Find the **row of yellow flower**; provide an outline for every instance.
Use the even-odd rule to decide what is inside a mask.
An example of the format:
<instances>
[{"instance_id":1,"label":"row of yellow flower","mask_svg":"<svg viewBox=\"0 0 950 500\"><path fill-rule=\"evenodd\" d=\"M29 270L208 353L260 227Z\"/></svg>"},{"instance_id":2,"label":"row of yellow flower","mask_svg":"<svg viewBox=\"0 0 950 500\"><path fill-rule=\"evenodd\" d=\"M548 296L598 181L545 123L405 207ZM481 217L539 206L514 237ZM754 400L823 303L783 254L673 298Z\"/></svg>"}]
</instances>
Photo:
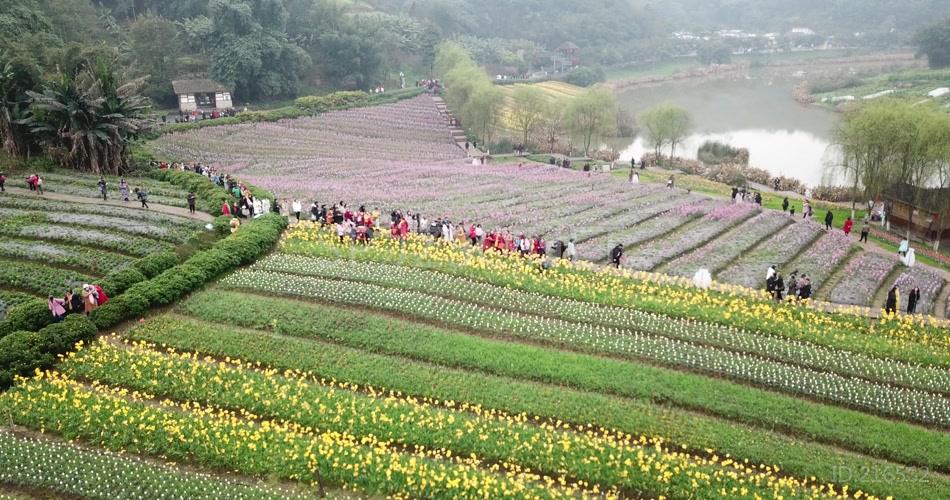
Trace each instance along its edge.
<instances>
[{"instance_id":1,"label":"row of yellow flower","mask_svg":"<svg viewBox=\"0 0 950 500\"><path fill-rule=\"evenodd\" d=\"M247 474L335 485L372 493L416 497L485 498L508 497L531 498L586 497L598 494L568 485L562 486L531 472L508 471L497 473L481 468L471 459L454 457L442 459L424 451L401 451L371 436L360 437L333 431L322 432L296 423L267 420L245 410L228 411L192 402L155 401L149 394L94 382L90 388L57 372L40 372L31 380L20 379L16 388L0 396L0 409L10 415L13 423L59 434L69 439L79 438L113 450L153 454L212 467L221 467Z\"/></svg>"},{"instance_id":2,"label":"row of yellow flower","mask_svg":"<svg viewBox=\"0 0 950 500\"><path fill-rule=\"evenodd\" d=\"M311 223L299 223L289 230L283 242L284 251L315 255L342 255L352 258L411 264L415 266L441 270L514 287L614 305L629 306L680 316L689 316L807 340L834 337L843 333L866 333L883 339L895 348L918 343L938 358L950 354L950 334L946 322L930 316L892 316L874 320L851 314L830 314L810 305L775 304L764 293L741 287L720 284L709 290L694 288L687 279L656 274L599 267L589 263L572 263L556 259L546 272L539 272L542 263L537 259L493 251L485 253L455 242L434 244L426 237L412 236L403 243L385 237L376 239L370 247L342 247L332 234Z\"/></svg>"},{"instance_id":3,"label":"row of yellow flower","mask_svg":"<svg viewBox=\"0 0 950 500\"><path fill-rule=\"evenodd\" d=\"M585 491L646 492L675 496L718 496L723 489L733 496L824 496L837 494L833 486L779 475L777 467L753 464L713 454L699 456L670 448L663 440L592 427L573 427L565 423L541 421L523 415L511 415L462 404L404 397L374 388L317 380L306 372L263 370L251 364L229 359L222 361L167 349L163 354L144 342L121 347L102 339L88 348L68 356L62 370L69 376L157 392L162 396L192 400L293 422L314 429L343 433L396 444L441 459L465 456L467 464L484 466L490 462L489 470L519 473L539 470L555 477L541 476L546 483L569 485L572 477Z\"/></svg>"}]
</instances>

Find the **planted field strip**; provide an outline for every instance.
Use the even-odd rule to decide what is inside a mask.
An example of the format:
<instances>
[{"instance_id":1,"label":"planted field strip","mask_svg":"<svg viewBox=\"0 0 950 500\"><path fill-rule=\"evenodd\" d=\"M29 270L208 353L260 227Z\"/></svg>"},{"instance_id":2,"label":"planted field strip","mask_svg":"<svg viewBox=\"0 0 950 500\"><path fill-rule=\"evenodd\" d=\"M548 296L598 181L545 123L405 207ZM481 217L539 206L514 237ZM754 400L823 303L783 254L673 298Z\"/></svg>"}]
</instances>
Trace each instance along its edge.
<instances>
[{"instance_id":1,"label":"planted field strip","mask_svg":"<svg viewBox=\"0 0 950 500\"><path fill-rule=\"evenodd\" d=\"M821 286L846 260L853 248L851 239L841 231L830 231L823 235L791 264L786 268L800 271L800 275L806 275L811 279L813 290L818 290Z\"/></svg>"},{"instance_id":2,"label":"planted field strip","mask_svg":"<svg viewBox=\"0 0 950 500\"><path fill-rule=\"evenodd\" d=\"M310 298L355 306L371 307L462 328L533 342L556 345L587 352L646 360L667 365L705 371L786 391L915 421L943 426L950 425L950 398L920 390L900 388L791 365L737 352L687 343L679 340L597 325L572 322L491 308L412 291L391 289L374 285L306 277L272 272L245 270L222 279L221 284L228 287Z\"/></svg>"},{"instance_id":3,"label":"planted field strip","mask_svg":"<svg viewBox=\"0 0 950 500\"><path fill-rule=\"evenodd\" d=\"M89 175L83 176L55 173L47 173L42 176L47 184L51 184L54 189L58 185L69 186L73 188L81 187L89 189L91 197L99 197L98 177ZM143 187L148 191L150 196L154 193L155 195L179 198L184 198L188 191L170 183L148 178L125 178L130 187L130 191L135 187ZM107 183L107 188L110 194L117 193L121 177L107 175L103 176Z\"/></svg>"},{"instance_id":4,"label":"planted field strip","mask_svg":"<svg viewBox=\"0 0 950 500\"><path fill-rule=\"evenodd\" d=\"M177 227L197 231L203 227L202 223L189 218L143 210L90 203L71 203L46 199L37 199L13 195L0 196L0 207L13 208L38 212L57 213L90 214L121 218L125 219L131 223L135 221L142 221L159 225Z\"/></svg>"},{"instance_id":5,"label":"planted field strip","mask_svg":"<svg viewBox=\"0 0 950 500\"><path fill-rule=\"evenodd\" d=\"M594 261L607 260L610 251L616 244L621 243L626 247L636 246L677 230L688 223L701 217L722 204L709 200L704 200L700 202L689 204L684 204L677 208L627 228L616 231L588 240L578 251L579 257Z\"/></svg>"},{"instance_id":6,"label":"planted field strip","mask_svg":"<svg viewBox=\"0 0 950 500\"><path fill-rule=\"evenodd\" d=\"M12 237L46 240L83 245L92 248L100 247L119 253L140 257L174 248L171 244L103 229L89 229L42 223L0 221L0 234Z\"/></svg>"},{"instance_id":7,"label":"planted field strip","mask_svg":"<svg viewBox=\"0 0 950 500\"><path fill-rule=\"evenodd\" d=\"M0 288L4 288L27 291L38 296L60 296L68 289L72 289L87 283L91 283L95 281L94 277L78 272L48 267L43 265L20 261L0 259Z\"/></svg>"},{"instance_id":8,"label":"planted field strip","mask_svg":"<svg viewBox=\"0 0 950 500\"><path fill-rule=\"evenodd\" d=\"M79 269L86 269L91 273L103 276L112 272L124 269L135 260L130 257L101 250L94 250L87 247L42 241L5 238L0 243L0 257L37 261L51 264Z\"/></svg>"},{"instance_id":9,"label":"planted field strip","mask_svg":"<svg viewBox=\"0 0 950 500\"><path fill-rule=\"evenodd\" d=\"M267 370L249 369L250 364L238 361L222 364L193 355L172 352L160 353L143 346L121 347L102 341L67 360L62 370L70 377L95 380L111 385L131 388L178 400L187 400L234 410L241 409L262 416L313 428L393 443L405 448L423 447L493 463L504 463L503 469L527 468L558 479L578 480L606 491L615 489L632 495L640 491L681 496L692 490L691 479L696 474L711 478L701 486L716 488L767 480L770 476L760 465L747 472L745 466L737 463L722 468L718 462L672 450L661 440L639 438L610 430L563 424L538 424L526 416L476 410L476 405L419 400L366 387L322 381L304 372L277 375ZM656 468L681 471L659 481L649 470ZM166 373L178 373L181 377L162 377ZM759 492L772 492L768 487Z\"/></svg>"},{"instance_id":10,"label":"planted field strip","mask_svg":"<svg viewBox=\"0 0 950 500\"><path fill-rule=\"evenodd\" d=\"M764 239L773 234L781 235L780 230L792 222L792 219L785 214L769 210L750 219L699 248L668 263L665 267L670 274L689 277L693 276L701 267L713 273L733 262L744 252L750 249Z\"/></svg>"},{"instance_id":11,"label":"planted field strip","mask_svg":"<svg viewBox=\"0 0 950 500\"><path fill-rule=\"evenodd\" d=\"M895 285L899 287L901 297L900 310L906 312L910 291L915 287L920 287L921 297L916 306L916 313L929 314L934 308L935 302L946 283L943 277L934 272L919 266L907 269L903 267L899 275L887 289Z\"/></svg>"},{"instance_id":12,"label":"planted field strip","mask_svg":"<svg viewBox=\"0 0 950 500\"><path fill-rule=\"evenodd\" d=\"M864 306L868 306L876 291L883 286L885 280L898 263L897 259L893 257L887 257L874 253L862 252L849 261L846 267L841 270L841 276L837 283L830 293L836 302Z\"/></svg>"},{"instance_id":13,"label":"planted field strip","mask_svg":"<svg viewBox=\"0 0 950 500\"><path fill-rule=\"evenodd\" d=\"M496 497L513 490L545 497L571 496L576 491L547 487L534 473L499 475L479 468L477 460L445 457L437 450L401 451L370 436L362 439L347 433L325 432L290 422L267 420L244 410L232 412L208 407L192 402L155 401L144 394L104 385L88 387L54 372L47 372L44 376L28 381L0 396L0 402L16 424L50 430L67 438L80 438L110 449L166 455L251 474L294 480L311 481L315 468L328 484L352 487L374 494L396 494L410 491L422 496L444 496L460 498ZM128 420L142 422L140 426L127 425Z\"/></svg>"},{"instance_id":14,"label":"planted field strip","mask_svg":"<svg viewBox=\"0 0 950 500\"><path fill-rule=\"evenodd\" d=\"M377 284L386 287L410 290L491 307L573 321L591 323L631 331L638 331L699 344L719 347L820 370L939 393L950 393L950 370L900 362L839 349L831 349L817 345L700 321L676 318L631 309L606 306L530 293L430 271L396 265L303 257L287 254L274 254L253 265L250 269Z\"/></svg>"},{"instance_id":15,"label":"planted field strip","mask_svg":"<svg viewBox=\"0 0 950 500\"><path fill-rule=\"evenodd\" d=\"M133 457L79 447L62 441L42 440L17 436L5 431L0 432L0 483L30 490L43 489L63 495L73 495L86 498L167 498L258 500L302 499L306 497L289 490L250 485L221 477L179 470L170 466L155 464Z\"/></svg>"},{"instance_id":16,"label":"planted field strip","mask_svg":"<svg viewBox=\"0 0 950 500\"><path fill-rule=\"evenodd\" d=\"M612 233L643 222L675 208L701 199L701 197L678 192L672 193L667 192L642 200L632 200L625 204L625 209L619 212L591 220L580 219L568 220L569 224L562 225L559 229L552 231L554 238L566 241L572 236L576 243L584 245L591 239Z\"/></svg>"},{"instance_id":17,"label":"planted field strip","mask_svg":"<svg viewBox=\"0 0 950 500\"><path fill-rule=\"evenodd\" d=\"M717 280L751 288L765 288L765 271L771 265L775 265L786 274L795 270L784 266L810 245L822 234L822 227L809 220L800 220L763 242L755 248L741 256L730 266L718 274Z\"/></svg>"},{"instance_id":18,"label":"planted field strip","mask_svg":"<svg viewBox=\"0 0 950 500\"><path fill-rule=\"evenodd\" d=\"M554 267L540 273L535 261L507 254L472 252L468 246L447 244L431 245L423 238L411 235L407 246L383 237L370 247L337 244L335 234L308 224L294 226L282 244L282 250L294 254L411 265L501 286L533 291L551 296L648 311L664 315L703 320L727 326L737 326L846 350L859 351L876 356L949 368L950 339L933 320L917 316L902 316L892 321L878 322L852 315L828 314L821 310L778 303L762 294L737 293L727 288L721 291L696 289L684 278L659 279L656 275L614 271L606 268L585 270L585 265L575 266L556 261Z\"/></svg>"},{"instance_id":19,"label":"planted field strip","mask_svg":"<svg viewBox=\"0 0 950 500\"><path fill-rule=\"evenodd\" d=\"M7 311L11 308L17 305L34 300L36 296L18 292L7 291L0 289L0 321L5 317Z\"/></svg>"},{"instance_id":20,"label":"planted field strip","mask_svg":"<svg viewBox=\"0 0 950 500\"><path fill-rule=\"evenodd\" d=\"M124 218L101 215L52 212L39 212L20 209L0 207L0 217L19 218L37 223L49 223L111 230L173 243L182 243L188 239L194 231L188 229L150 223L142 221L130 221Z\"/></svg>"},{"instance_id":21,"label":"planted field strip","mask_svg":"<svg viewBox=\"0 0 950 500\"><path fill-rule=\"evenodd\" d=\"M647 242L626 252L624 266L640 270L651 270L671 259L679 256L702 245L707 241L750 218L758 212L758 208L750 204L727 204L713 210L706 215L695 224L690 226L684 231L671 234L660 239Z\"/></svg>"},{"instance_id":22,"label":"planted field strip","mask_svg":"<svg viewBox=\"0 0 950 500\"><path fill-rule=\"evenodd\" d=\"M894 463L883 462L777 434L772 429L792 430L814 439L846 444L847 448L946 471L945 434L790 398L781 404L781 396L712 379L689 383L695 375L668 372L680 381L663 381L660 370L612 360L482 339L370 314L355 315L348 311L231 293L213 292L196 295L185 306L206 318L233 324L267 326L271 331L245 331L229 326L160 317L130 332L133 338L166 344L185 351L241 358L273 368L311 371L319 377L387 388L411 395L468 402L514 414L525 413L556 421L603 426L638 435L655 434L697 450L709 449L751 459L755 463L782 463L783 469L802 476L833 477L835 467L895 467ZM895 486L902 491L933 498L931 486L950 482L938 475L907 467L907 477L917 479ZM707 408L701 413L683 412L667 405L688 400L691 408ZM856 486L868 491L880 490L882 485L859 478ZM323 338L365 350L359 350L306 340ZM762 424L756 430L735 423L750 420ZM446 368L414 360L423 360L472 371ZM219 299L228 299L233 307L221 308ZM729 421L707 416L710 412L729 417ZM617 399L603 394L625 395L634 399ZM403 357L383 356L372 352L393 353Z\"/></svg>"}]
</instances>

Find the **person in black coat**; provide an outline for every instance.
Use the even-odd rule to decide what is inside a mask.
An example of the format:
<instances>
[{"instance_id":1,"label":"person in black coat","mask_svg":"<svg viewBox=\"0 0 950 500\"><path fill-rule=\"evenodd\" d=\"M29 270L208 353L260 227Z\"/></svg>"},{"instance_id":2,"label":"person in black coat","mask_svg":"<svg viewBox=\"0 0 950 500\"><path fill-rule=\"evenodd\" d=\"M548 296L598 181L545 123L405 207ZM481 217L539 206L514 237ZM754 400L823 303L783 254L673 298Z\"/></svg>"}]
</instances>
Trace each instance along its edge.
<instances>
[{"instance_id":1,"label":"person in black coat","mask_svg":"<svg viewBox=\"0 0 950 500\"><path fill-rule=\"evenodd\" d=\"M782 204L783 212L787 212L789 207L789 202L788 197L785 197Z\"/></svg>"},{"instance_id":2,"label":"person in black coat","mask_svg":"<svg viewBox=\"0 0 950 500\"><path fill-rule=\"evenodd\" d=\"M826 230L832 230L833 214L829 209L826 213L825 218L825 222Z\"/></svg>"},{"instance_id":3,"label":"person in black coat","mask_svg":"<svg viewBox=\"0 0 950 500\"><path fill-rule=\"evenodd\" d=\"M773 289L773 293L774 299L778 302L783 301L783 296L785 289L785 285L784 281L780 272L776 272L774 279Z\"/></svg>"},{"instance_id":4,"label":"person in black coat","mask_svg":"<svg viewBox=\"0 0 950 500\"><path fill-rule=\"evenodd\" d=\"M898 305L897 302L897 296L899 289L898 285L894 285L888 293L885 304L885 312L892 314L896 313Z\"/></svg>"},{"instance_id":5,"label":"person in black coat","mask_svg":"<svg viewBox=\"0 0 950 500\"><path fill-rule=\"evenodd\" d=\"M914 314L916 310L916 306L920 299L920 292L919 287L914 287L910 292L908 297L907 312L909 314Z\"/></svg>"},{"instance_id":6,"label":"person in black coat","mask_svg":"<svg viewBox=\"0 0 950 500\"><path fill-rule=\"evenodd\" d=\"M805 300L810 298L812 291L812 287L810 278L803 274L802 276L800 285L798 291L798 295L801 300Z\"/></svg>"},{"instance_id":7,"label":"person in black coat","mask_svg":"<svg viewBox=\"0 0 950 500\"><path fill-rule=\"evenodd\" d=\"M619 244L613 248L610 253L610 257L611 261L615 267L619 268L621 260L623 256L623 244Z\"/></svg>"}]
</instances>

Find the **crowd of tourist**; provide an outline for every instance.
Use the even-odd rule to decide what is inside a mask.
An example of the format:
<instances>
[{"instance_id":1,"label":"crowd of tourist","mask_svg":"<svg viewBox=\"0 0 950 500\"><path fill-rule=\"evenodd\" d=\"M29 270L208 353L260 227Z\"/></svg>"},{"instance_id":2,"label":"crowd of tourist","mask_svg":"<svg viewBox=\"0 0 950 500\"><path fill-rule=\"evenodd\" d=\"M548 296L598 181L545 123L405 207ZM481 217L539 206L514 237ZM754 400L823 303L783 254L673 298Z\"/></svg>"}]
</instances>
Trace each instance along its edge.
<instances>
[{"instance_id":1,"label":"crowd of tourist","mask_svg":"<svg viewBox=\"0 0 950 500\"><path fill-rule=\"evenodd\" d=\"M84 284L78 294L71 289L67 289L62 298L48 296L48 308L53 318L54 323L62 321L66 316L74 314L83 314L88 316L90 313L106 303L109 299L101 285L95 284Z\"/></svg>"}]
</instances>

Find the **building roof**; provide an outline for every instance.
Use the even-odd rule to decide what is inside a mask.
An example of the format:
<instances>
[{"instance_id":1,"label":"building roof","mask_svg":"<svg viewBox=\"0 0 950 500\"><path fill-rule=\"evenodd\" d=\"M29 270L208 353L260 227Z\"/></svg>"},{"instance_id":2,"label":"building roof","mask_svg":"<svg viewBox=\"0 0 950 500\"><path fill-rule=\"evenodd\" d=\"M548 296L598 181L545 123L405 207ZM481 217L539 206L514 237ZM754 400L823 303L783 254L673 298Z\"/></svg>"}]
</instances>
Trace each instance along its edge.
<instances>
[{"instance_id":1,"label":"building roof","mask_svg":"<svg viewBox=\"0 0 950 500\"><path fill-rule=\"evenodd\" d=\"M950 188L929 188L922 190L920 204L914 207L939 214L941 210L946 210L946 206L942 202L950 197ZM914 205L911 201L914 197L914 188L908 184L902 183L897 183L888 190L885 195L895 201L899 201L910 205ZM950 212L944 215L950 216Z\"/></svg>"},{"instance_id":2,"label":"building roof","mask_svg":"<svg viewBox=\"0 0 950 500\"><path fill-rule=\"evenodd\" d=\"M179 95L186 94L202 93L225 92L230 92L229 88L218 82L208 79L191 79L187 80L174 80L172 84L175 94Z\"/></svg>"}]
</instances>

